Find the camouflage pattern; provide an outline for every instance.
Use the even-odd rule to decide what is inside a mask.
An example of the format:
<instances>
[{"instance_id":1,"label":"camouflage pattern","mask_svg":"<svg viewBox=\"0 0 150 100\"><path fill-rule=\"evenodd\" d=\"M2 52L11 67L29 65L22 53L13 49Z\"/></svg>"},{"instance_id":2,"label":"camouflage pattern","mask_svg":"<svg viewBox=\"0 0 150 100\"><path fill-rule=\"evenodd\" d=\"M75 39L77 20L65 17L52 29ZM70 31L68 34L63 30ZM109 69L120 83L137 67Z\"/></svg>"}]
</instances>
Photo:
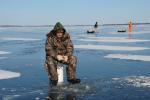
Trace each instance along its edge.
<instances>
[{"instance_id":1,"label":"camouflage pattern","mask_svg":"<svg viewBox=\"0 0 150 100\"><path fill-rule=\"evenodd\" d=\"M72 42L70 38L70 35L67 33L66 32L64 28L62 26L62 28L64 31L63 37L62 37L61 41L57 39L56 34L54 29L49 33L47 35L46 43L45 43L46 59L45 64L45 68L48 74L49 79L52 80L58 80L57 67L58 62L68 65L67 66L66 70L67 74L67 79L75 79L75 72L77 60L75 56L73 56L73 46ZM68 56L68 61L66 62L62 61L58 61L57 59L57 55L61 55ZM55 28L57 28L56 26L55 24Z\"/></svg>"}]
</instances>

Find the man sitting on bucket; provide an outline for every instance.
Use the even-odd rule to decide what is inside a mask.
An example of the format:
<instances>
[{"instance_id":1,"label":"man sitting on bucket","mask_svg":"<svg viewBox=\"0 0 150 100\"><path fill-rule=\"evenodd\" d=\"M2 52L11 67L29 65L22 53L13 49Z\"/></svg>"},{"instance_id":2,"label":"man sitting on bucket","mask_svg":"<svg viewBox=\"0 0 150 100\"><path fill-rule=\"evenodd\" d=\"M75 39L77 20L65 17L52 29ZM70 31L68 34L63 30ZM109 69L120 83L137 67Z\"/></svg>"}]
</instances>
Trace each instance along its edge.
<instances>
[{"instance_id":1,"label":"man sitting on bucket","mask_svg":"<svg viewBox=\"0 0 150 100\"><path fill-rule=\"evenodd\" d=\"M73 84L80 83L80 79L78 79L75 77L75 73L77 60L75 56L73 56L73 46L72 42L70 38L70 36L66 31L62 24L59 22L58 21L54 27L54 29L50 31L47 35L47 37L45 45L46 57L45 66L47 73L48 71L48 76L53 86L56 86L58 82L58 78L57 67L58 63L66 64L67 66L66 70L67 76L68 83L69 82Z\"/></svg>"}]
</instances>

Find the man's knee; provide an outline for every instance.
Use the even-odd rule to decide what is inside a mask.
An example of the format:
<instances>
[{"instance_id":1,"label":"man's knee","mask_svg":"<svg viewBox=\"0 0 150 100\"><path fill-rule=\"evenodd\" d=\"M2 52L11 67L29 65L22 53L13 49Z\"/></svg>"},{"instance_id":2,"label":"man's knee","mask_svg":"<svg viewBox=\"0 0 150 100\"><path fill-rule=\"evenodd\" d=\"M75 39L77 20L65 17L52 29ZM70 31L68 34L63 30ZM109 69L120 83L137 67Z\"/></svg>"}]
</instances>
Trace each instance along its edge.
<instances>
[{"instance_id":1,"label":"man's knee","mask_svg":"<svg viewBox=\"0 0 150 100\"><path fill-rule=\"evenodd\" d=\"M45 61L44 66L45 69L48 73L49 68L48 70L48 65Z\"/></svg>"},{"instance_id":2,"label":"man's knee","mask_svg":"<svg viewBox=\"0 0 150 100\"><path fill-rule=\"evenodd\" d=\"M69 64L76 64L77 63L77 59L76 56L72 56L74 55L70 56L68 60L69 60Z\"/></svg>"}]
</instances>

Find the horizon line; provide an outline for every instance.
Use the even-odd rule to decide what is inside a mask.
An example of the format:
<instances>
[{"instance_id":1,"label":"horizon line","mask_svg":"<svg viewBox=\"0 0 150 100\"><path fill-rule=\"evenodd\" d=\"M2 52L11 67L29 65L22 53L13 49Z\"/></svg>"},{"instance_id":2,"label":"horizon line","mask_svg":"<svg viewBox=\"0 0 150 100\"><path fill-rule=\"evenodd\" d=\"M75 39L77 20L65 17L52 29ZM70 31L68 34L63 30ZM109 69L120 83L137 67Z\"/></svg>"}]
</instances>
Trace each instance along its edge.
<instances>
[{"instance_id":1,"label":"horizon line","mask_svg":"<svg viewBox=\"0 0 150 100\"><path fill-rule=\"evenodd\" d=\"M5 24L7 25L0 25L0 27L52 27L55 25L17 25L13 24L15 25L11 25ZM73 25L69 24L71 25L67 24L69 25L62 25L65 26L92 26L95 24L71 24ZM118 25L128 25L128 23L124 24L107 24L97 25L100 26L105 26ZM150 24L150 23L133 23L133 25L141 25Z\"/></svg>"}]
</instances>

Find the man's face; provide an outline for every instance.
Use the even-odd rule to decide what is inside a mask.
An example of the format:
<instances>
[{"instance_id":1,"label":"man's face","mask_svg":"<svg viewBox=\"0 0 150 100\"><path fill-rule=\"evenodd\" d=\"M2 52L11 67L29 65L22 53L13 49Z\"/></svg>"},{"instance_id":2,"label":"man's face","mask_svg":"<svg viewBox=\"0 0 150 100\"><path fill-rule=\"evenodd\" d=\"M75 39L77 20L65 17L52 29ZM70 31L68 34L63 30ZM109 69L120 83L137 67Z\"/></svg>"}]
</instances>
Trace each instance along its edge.
<instances>
[{"instance_id":1,"label":"man's face","mask_svg":"<svg viewBox=\"0 0 150 100\"><path fill-rule=\"evenodd\" d=\"M58 38L62 38L63 34L62 32L57 32L56 35Z\"/></svg>"}]
</instances>

